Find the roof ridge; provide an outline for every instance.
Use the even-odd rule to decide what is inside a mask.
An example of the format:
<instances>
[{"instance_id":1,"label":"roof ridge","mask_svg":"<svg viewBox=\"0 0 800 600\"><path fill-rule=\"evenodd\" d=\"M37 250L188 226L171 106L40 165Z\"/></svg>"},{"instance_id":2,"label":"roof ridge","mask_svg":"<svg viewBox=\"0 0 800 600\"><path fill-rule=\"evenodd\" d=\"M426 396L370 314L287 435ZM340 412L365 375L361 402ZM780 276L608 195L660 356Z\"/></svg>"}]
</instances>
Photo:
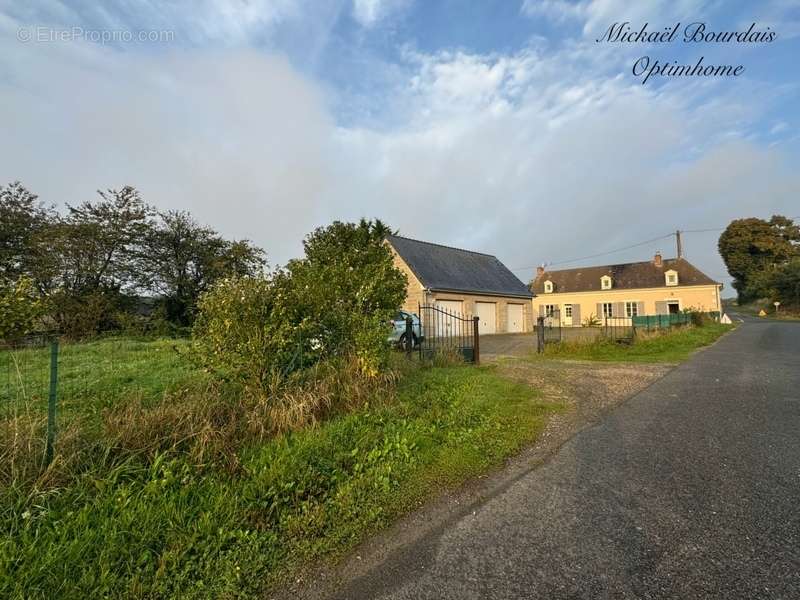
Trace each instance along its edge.
<instances>
[{"instance_id":1,"label":"roof ridge","mask_svg":"<svg viewBox=\"0 0 800 600\"><path fill-rule=\"evenodd\" d=\"M652 264L654 260L635 261L624 263L619 263L595 265L576 267L564 269L550 270L545 269L544 274L588 269L607 268L625 266L643 264ZM663 263L664 262L668 261L683 260L688 263L684 257L676 257L672 258L662 258Z\"/></svg>"},{"instance_id":2,"label":"roof ridge","mask_svg":"<svg viewBox=\"0 0 800 600\"><path fill-rule=\"evenodd\" d=\"M399 235L391 234L387 237L393 237L428 245L436 246L453 250L494 258L499 261L495 255L466 249L433 242L426 241Z\"/></svg>"}]
</instances>

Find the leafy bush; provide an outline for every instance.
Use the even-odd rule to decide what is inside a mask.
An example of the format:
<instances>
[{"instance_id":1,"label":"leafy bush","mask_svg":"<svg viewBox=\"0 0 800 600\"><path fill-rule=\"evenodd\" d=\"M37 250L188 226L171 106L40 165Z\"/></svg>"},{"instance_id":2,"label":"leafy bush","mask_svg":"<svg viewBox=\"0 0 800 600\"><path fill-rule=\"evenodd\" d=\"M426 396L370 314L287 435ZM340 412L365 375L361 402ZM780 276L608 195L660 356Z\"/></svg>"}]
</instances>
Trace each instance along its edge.
<instances>
[{"instance_id":1,"label":"leafy bush","mask_svg":"<svg viewBox=\"0 0 800 600\"><path fill-rule=\"evenodd\" d=\"M34 328L38 319L43 313L43 303L36 294L32 280L23 277L15 281L0 285L0 340L14 340L31 332Z\"/></svg>"},{"instance_id":2,"label":"leafy bush","mask_svg":"<svg viewBox=\"0 0 800 600\"><path fill-rule=\"evenodd\" d=\"M257 389L265 389L271 377L291 371L293 367L303 363L303 323L296 323L289 313L293 312L291 296L287 288L288 281L284 273L279 273L269 277L249 277L224 280L203 296L198 304L199 314L193 328L193 348L203 365L228 378ZM309 344L305 350L312 350Z\"/></svg>"},{"instance_id":3,"label":"leafy bush","mask_svg":"<svg viewBox=\"0 0 800 600\"><path fill-rule=\"evenodd\" d=\"M406 287L405 276L394 267L391 252L383 242L387 230L382 223L362 221L358 224L334 223L328 227L315 230L304 242L306 258L289 262L285 270L279 270L270 275L225 280L200 299L198 318L193 330L194 348L204 365L241 382L249 388L263 390L294 371L301 370L322 361L342 358L354 360L363 374L375 377L386 367L390 349L386 342L388 318L403 301Z\"/></svg>"},{"instance_id":4,"label":"leafy bush","mask_svg":"<svg viewBox=\"0 0 800 600\"><path fill-rule=\"evenodd\" d=\"M800 308L800 258L795 258L779 268L773 274L770 282L774 297L781 301L783 310L789 307Z\"/></svg>"}]
</instances>

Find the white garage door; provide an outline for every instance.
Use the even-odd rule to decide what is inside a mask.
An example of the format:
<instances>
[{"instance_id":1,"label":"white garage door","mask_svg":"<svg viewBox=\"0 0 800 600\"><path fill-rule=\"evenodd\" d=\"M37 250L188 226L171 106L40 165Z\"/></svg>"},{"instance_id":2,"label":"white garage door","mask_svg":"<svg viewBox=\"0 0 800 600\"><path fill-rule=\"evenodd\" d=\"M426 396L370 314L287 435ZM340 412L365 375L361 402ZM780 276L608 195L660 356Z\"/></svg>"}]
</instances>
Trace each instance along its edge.
<instances>
[{"instance_id":1,"label":"white garage door","mask_svg":"<svg viewBox=\"0 0 800 600\"><path fill-rule=\"evenodd\" d=\"M496 331L496 304L487 302L475 302L476 314L479 318L479 330L480 334L494 334Z\"/></svg>"},{"instance_id":2,"label":"white garage door","mask_svg":"<svg viewBox=\"0 0 800 600\"><path fill-rule=\"evenodd\" d=\"M509 333L524 332L523 318L524 312L522 304L507 304L507 330Z\"/></svg>"},{"instance_id":3,"label":"white garage door","mask_svg":"<svg viewBox=\"0 0 800 600\"><path fill-rule=\"evenodd\" d=\"M460 321L455 320L434 311L428 311L435 323L431 324L435 329L437 336L448 336L459 335L459 331ZM463 307L461 301L449 300L437 300L435 304L438 308L463 318Z\"/></svg>"}]
</instances>

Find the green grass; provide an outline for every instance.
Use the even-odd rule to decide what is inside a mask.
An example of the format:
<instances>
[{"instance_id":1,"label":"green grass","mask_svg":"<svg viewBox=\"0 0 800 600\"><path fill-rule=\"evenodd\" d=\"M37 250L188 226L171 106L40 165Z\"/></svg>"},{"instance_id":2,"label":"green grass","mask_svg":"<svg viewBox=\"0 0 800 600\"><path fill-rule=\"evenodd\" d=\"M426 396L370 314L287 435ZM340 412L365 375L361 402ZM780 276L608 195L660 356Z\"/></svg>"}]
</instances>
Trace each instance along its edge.
<instances>
[{"instance_id":1,"label":"green grass","mask_svg":"<svg viewBox=\"0 0 800 600\"><path fill-rule=\"evenodd\" d=\"M146 404L160 401L165 395L183 387L199 386L207 380L207 375L192 365L185 355L189 340L179 339L138 340L127 338L108 338L86 343L60 344L58 375L58 409L66 416L74 414L96 415L105 408L135 397ZM11 413L21 403L44 412L49 385L50 347L8 351L0 351L0 416Z\"/></svg>"},{"instance_id":2,"label":"green grass","mask_svg":"<svg viewBox=\"0 0 800 600\"><path fill-rule=\"evenodd\" d=\"M403 376L393 399L378 398L366 408L330 419L319 426L239 450L239 469L197 468L179 455L161 456L146 462L135 457L104 472L88 471L64 488L34 495L12 488L0 491L0 597L50 598L121 597L259 597L267 587L315 561L340 554L427 498L491 468L536 438L549 414L561 407L543 402L531 388L510 382L487 367L412 368ZM164 358L154 378L171 380L171 358ZM155 379L151 391L160 394Z\"/></svg>"},{"instance_id":3,"label":"green grass","mask_svg":"<svg viewBox=\"0 0 800 600\"><path fill-rule=\"evenodd\" d=\"M713 323L700 327L684 327L660 335L638 339L630 344L618 343L606 340L583 344L575 343L565 343L548 345L544 354L534 356L534 360L545 358L563 358L583 360L618 362L640 362L644 363L659 362L679 362L686 359L696 350L712 343L725 333L733 329L732 325Z\"/></svg>"}]
</instances>

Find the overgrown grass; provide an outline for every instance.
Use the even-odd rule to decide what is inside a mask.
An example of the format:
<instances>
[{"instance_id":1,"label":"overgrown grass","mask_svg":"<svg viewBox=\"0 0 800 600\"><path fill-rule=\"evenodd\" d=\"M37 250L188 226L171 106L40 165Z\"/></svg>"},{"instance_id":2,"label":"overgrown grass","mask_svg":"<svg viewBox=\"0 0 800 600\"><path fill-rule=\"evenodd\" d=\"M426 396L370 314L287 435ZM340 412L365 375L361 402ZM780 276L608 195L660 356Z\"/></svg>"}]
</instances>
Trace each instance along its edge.
<instances>
[{"instance_id":1,"label":"overgrown grass","mask_svg":"<svg viewBox=\"0 0 800 600\"><path fill-rule=\"evenodd\" d=\"M535 438L549 413L560 407L542 402L533 390L501 378L490 368L449 366L436 368L408 368L395 388L379 387L373 399L347 413L332 416L313 427L230 447L236 453L235 468L228 468L231 461L200 463L182 451L120 454L125 460L95 462L59 488L32 489L11 485L0 492L0 596L33 598L138 597L257 597L269 585L314 560L340 553L444 487L454 486L496 464Z\"/></svg>"},{"instance_id":2,"label":"overgrown grass","mask_svg":"<svg viewBox=\"0 0 800 600\"><path fill-rule=\"evenodd\" d=\"M640 333L633 343L627 344L602 339L591 343L564 343L548 345L544 354L532 356L535 361L544 358L567 358L571 359L618 362L679 362L686 359L697 349L712 343L725 333L731 330L734 326L715 323L710 323L700 327L688 326L661 333L650 334Z\"/></svg>"}]
</instances>

